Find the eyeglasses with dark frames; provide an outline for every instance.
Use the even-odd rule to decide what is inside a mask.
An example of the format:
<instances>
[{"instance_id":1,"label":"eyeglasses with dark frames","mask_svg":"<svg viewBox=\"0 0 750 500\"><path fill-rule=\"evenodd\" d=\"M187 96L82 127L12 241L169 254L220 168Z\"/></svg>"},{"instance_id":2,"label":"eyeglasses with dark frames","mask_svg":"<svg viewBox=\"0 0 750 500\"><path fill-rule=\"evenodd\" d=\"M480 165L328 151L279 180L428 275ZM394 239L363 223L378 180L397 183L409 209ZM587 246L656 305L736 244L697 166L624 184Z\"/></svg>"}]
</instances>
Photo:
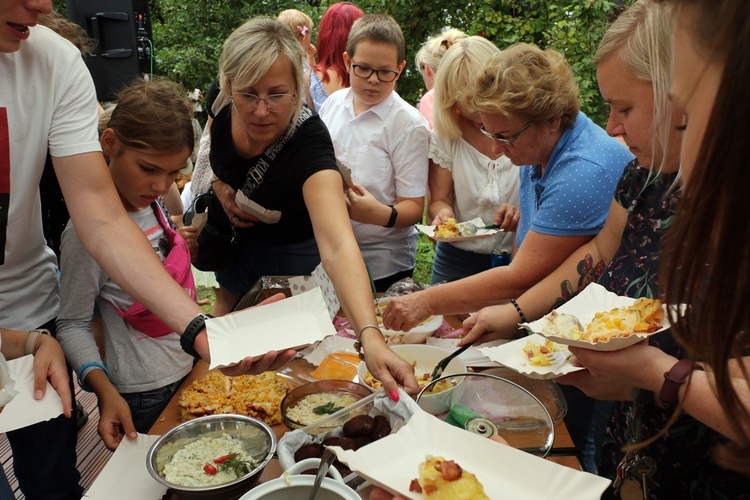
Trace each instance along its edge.
<instances>
[{"instance_id":1,"label":"eyeglasses with dark frames","mask_svg":"<svg viewBox=\"0 0 750 500\"><path fill-rule=\"evenodd\" d=\"M365 79L369 78L374 72L380 82L392 82L399 76L399 71L387 70L384 69L376 70L367 66L352 64L353 71L355 76Z\"/></svg>"},{"instance_id":2,"label":"eyeglasses with dark frames","mask_svg":"<svg viewBox=\"0 0 750 500\"><path fill-rule=\"evenodd\" d=\"M516 134L511 137L507 139L497 134L493 134L489 132L485 129L484 124L481 125L480 129L483 134L488 137L508 147L513 147L514 144L523 133L534 123L530 121L522 127Z\"/></svg>"},{"instance_id":3,"label":"eyeglasses with dark frames","mask_svg":"<svg viewBox=\"0 0 750 500\"><path fill-rule=\"evenodd\" d=\"M248 111L255 111L262 100L269 112L283 112L288 111L291 105L296 98L296 94L272 94L262 98L252 93L232 92L231 94L233 102Z\"/></svg>"}]
</instances>

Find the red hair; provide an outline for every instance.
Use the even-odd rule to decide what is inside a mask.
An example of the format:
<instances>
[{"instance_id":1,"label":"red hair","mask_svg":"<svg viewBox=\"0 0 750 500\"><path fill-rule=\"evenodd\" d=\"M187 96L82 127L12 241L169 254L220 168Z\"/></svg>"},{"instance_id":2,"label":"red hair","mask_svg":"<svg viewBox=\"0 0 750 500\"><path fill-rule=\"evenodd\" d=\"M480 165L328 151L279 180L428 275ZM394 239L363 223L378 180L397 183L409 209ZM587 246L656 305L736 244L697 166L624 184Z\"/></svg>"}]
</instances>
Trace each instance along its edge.
<instances>
[{"instance_id":1,"label":"red hair","mask_svg":"<svg viewBox=\"0 0 750 500\"><path fill-rule=\"evenodd\" d=\"M318 64L312 67L318 72L322 74L322 82L327 83L330 79L326 70L333 68L346 88L350 86L349 75L344 64L343 57L348 37L352 24L364 15L363 11L355 5L348 2L340 2L332 5L326 10L320 21L316 46L317 50Z\"/></svg>"}]
</instances>

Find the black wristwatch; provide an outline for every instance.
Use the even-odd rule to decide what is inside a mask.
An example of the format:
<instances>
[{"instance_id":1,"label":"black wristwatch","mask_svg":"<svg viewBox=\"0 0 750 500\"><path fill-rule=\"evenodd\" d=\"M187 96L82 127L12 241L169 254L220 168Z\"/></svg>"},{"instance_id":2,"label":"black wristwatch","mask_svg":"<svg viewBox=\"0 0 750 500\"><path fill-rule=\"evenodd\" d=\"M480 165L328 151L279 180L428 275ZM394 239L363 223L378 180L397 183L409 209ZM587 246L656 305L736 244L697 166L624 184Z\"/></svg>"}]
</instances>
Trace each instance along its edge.
<instances>
[{"instance_id":1,"label":"black wristwatch","mask_svg":"<svg viewBox=\"0 0 750 500\"><path fill-rule=\"evenodd\" d=\"M391 208L392 212L390 218L388 222L384 227L387 228L393 228L397 219L398 213L394 205L387 205Z\"/></svg>"},{"instance_id":2,"label":"black wristwatch","mask_svg":"<svg viewBox=\"0 0 750 500\"><path fill-rule=\"evenodd\" d=\"M180 344L184 352L200 360L201 356L194 350L194 343L197 335L205 326L206 319L214 318L210 314L201 313L192 320L190 322L184 331L180 338Z\"/></svg>"}]
</instances>

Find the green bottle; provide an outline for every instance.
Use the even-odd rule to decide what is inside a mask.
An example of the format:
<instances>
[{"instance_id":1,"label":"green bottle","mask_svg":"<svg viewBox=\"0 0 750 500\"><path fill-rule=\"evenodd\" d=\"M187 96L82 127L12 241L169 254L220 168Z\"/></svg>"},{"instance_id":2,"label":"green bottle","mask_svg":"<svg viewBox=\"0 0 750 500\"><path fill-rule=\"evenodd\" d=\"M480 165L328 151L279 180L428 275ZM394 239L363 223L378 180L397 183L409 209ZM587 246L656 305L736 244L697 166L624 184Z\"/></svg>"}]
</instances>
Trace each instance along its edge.
<instances>
[{"instance_id":1,"label":"green bottle","mask_svg":"<svg viewBox=\"0 0 750 500\"><path fill-rule=\"evenodd\" d=\"M450 419L458 426L464 428L466 427L466 422L473 418L480 417L480 415L475 412L469 407L461 403L456 402L451 405L449 415L446 421Z\"/></svg>"}]
</instances>

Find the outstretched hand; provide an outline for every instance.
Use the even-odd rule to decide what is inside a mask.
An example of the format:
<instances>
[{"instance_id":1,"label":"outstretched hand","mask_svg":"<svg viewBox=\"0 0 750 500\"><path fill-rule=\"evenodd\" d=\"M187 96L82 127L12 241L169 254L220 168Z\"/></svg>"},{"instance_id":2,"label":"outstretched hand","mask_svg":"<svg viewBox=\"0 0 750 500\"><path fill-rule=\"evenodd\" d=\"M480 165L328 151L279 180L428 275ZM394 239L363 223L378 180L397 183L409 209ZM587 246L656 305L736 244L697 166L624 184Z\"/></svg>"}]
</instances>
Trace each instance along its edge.
<instances>
[{"instance_id":1,"label":"outstretched hand","mask_svg":"<svg viewBox=\"0 0 750 500\"><path fill-rule=\"evenodd\" d=\"M401 385L408 394L416 394L420 391L414 372L414 368L412 364L400 357L383 342L378 342L372 341L364 346L365 361L368 369L373 376L381 382L384 390L394 401L398 401L398 386Z\"/></svg>"},{"instance_id":2,"label":"outstretched hand","mask_svg":"<svg viewBox=\"0 0 750 500\"><path fill-rule=\"evenodd\" d=\"M407 332L425 320L430 316L430 312L427 307L425 292L419 291L406 295L393 297L389 302L387 306L382 313L383 323L386 328L390 330L401 331Z\"/></svg>"}]
</instances>

